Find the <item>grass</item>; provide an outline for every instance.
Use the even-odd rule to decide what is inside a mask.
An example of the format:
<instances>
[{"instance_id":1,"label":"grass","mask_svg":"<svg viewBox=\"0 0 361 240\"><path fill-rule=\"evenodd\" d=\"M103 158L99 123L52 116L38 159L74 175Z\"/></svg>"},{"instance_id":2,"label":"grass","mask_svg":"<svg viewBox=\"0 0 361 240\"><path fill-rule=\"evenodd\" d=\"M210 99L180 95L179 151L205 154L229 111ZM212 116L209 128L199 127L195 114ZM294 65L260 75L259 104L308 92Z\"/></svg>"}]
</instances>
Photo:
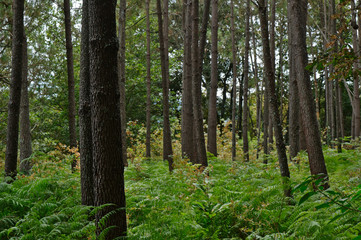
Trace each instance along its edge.
<instances>
[{"instance_id":1,"label":"grass","mask_svg":"<svg viewBox=\"0 0 361 240\"><path fill-rule=\"evenodd\" d=\"M174 173L169 175L167 163L160 160L143 160L137 157L125 171L128 226L128 239L328 239L356 239L361 233L361 217L359 212L345 210L320 193L315 193L299 205L300 199L314 190L310 187L302 192L294 191L293 205L288 205L282 194L281 182L277 160L271 157L268 165L262 164L262 159L255 160L251 153L251 162L245 163L240 161L232 162L226 159L210 158L207 172L201 172L185 160L177 159ZM35 154L34 158L36 162L31 176L19 175L17 180L11 185L0 182L0 239L95 239L93 222L89 220L89 215L93 213L92 208L81 206L80 199L79 171L72 173L69 166L73 158L58 149L46 154ZM338 194L335 201L343 200L356 207L360 206L360 193L361 152L357 150L345 150L339 155L332 149L325 149L325 156L330 177L331 189ZM306 153L300 153L297 158L298 164L290 163L292 187L305 181L309 173ZM317 209L321 205L326 203L325 207Z\"/></svg>"}]
</instances>

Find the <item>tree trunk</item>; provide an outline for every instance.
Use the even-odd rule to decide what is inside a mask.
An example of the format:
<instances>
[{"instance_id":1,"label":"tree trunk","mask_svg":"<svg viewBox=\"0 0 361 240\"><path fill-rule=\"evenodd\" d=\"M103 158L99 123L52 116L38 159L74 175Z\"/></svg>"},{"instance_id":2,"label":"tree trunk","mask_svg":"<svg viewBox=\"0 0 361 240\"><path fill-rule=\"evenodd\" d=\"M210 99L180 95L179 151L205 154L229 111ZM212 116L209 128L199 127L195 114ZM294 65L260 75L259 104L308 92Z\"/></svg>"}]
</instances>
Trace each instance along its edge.
<instances>
[{"instance_id":1,"label":"tree trunk","mask_svg":"<svg viewBox=\"0 0 361 240\"><path fill-rule=\"evenodd\" d=\"M29 107L28 84L28 64L27 45L27 41L26 36L24 31L23 55L23 66L21 98L20 111L20 167L19 171L29 175L32 165L31 159L29 159L32 154L31 135L31 130L29 112Z\"/></svg>"},{"instance_id":2,"label":"tree trunk","mask_svg":"<svg viewBox=\"0 0 361 240\"><path fill-rule=\"evenodd\" d=\"M248 133L248 90L249 68L249 54L250 44L249 46L250 38L249 26L250 12L250 0L247 0L246 14L245 39L245 51L244 72L244 76L243 97L243 132L242 130L243 136L243 145L244 159L247 163L249 160L249 154Z\"/></svg>"},{"instance_id":3,"label":"tree trunk","mask_svg":"<svg viewBox=\"0 0 361 240\"><path fill-rule=\"evenodd\" d=\"M66 50L67 62L67 67L68 89L68 119L69 127L70 147L72 148L77 146L76 133L76 120L75 118L76 114L75 91L74 73L73 58L72 34L71 25L70 1L71 0L64 0L64 4L65 26ZM72 169L74 169L77 163L76 164L75 159L72 163Z\"/></svg>"},{"instance_id":4,"label":"tree trunk","mask_svg":"<svg viewBox=\"0 0 361 240\"><path fill-rule=\"evenodd\" d=\"M100 206L106 204L112 204L103 208L96 213L96 231L98 238L102 230L112 227L107 234L105 238L110 240L121 236L125 236L127 228L126 223L125 199L124 184L124 166L122 157L121 140L120 95L119 91L117 57L118 49L118 39L116 33L116 21L115 17L116 1L89 0L90 52L90 68L92 123L94 164L95 190L95 205ZM99 221L106 216L107 220L100 226Z\"/></svg>"},{"instance_id":5,"label":"tree trunk","mask_svg":"<svg viewBox=\"0 0 361 240\"><path fill-rule=\"evenodd\" d=\"M13 8L12 53L12 63L10 91L10 97L8 107L7 136L6 148L5 165L5 176L12 178L6 181L10 182L14 180L17 174L17 159L18 145L19 123L19 118L21 95L23 59L24 29L24 0L13 0Z\"/></svg>"},{"instance_id":6,"label":"tree trunk","mask_svg":"<svg viewBox=\"0 0 361 240\"><path fill-rule=\"evenodd\" d=\"M168 43L165 47L165 40L163 30L163 24L161 4L161 0L157 0L158 24L158 31L160 47L161 66L162 78L163 100L163 159L168 161L169 171L173 171L173 159L172 154L173 156L171 141L170 125L169 118L169 72L167 64L168 54Z\"/></svg>"},{"instance_id":7,"label":"tree trunk","mask_svg":"<svg viewBox=\"0 0 361 240\"><path fill-rule=\"evenodd\" d=\"M354 100L353 98L354 106L354 124L355 128L354 133L355 137L360 137L360 132L361 134L360 127L360 99L359 95L360 95L359 85L360 77L355 75L354 80ZM357 44L357 35L356 30L353 29L353 35L355 34L356 35L356 39L354 45L354 49L358 54L359 59L361 56L360 50L361 46L361 18L360 20L361 15L361 11L359 8L358 13L358 31L359 35L358 42ZM360 59L355 69L359 70L361 67ZM352 0L351 3L354 3L354 0ZM360 0L358 4L361 4Z\"/></svg>"},{"instance_id":8,"label":"tree trunk","mask_svg":"<svg viewBox=\"0 0 361 240\"><path fill-rule=\"evenodd\" d=\"M272 66L274 74L275 74L275 55L276 50L275 43L275 31L276 11L276 0L271 0L270 4L271 8L270 30L270 48L271 52ZM270 116L269 119L269 140L270 150L272 150L273 146L273 133L274 129L272 120L272 116Z\"/></svg>"},{"instance_id":9,"label":"tree trunk","mask_svg":"<svg viewBox=\"0 0 361 240\"><path fill-rule=\"evenodd\" d=\"M94 164L93 159L92 134L91 104L90 81L90 69L89 46L89 9L88 0L83 0L82 13L81 45L80 70L79 104L79 126L80 132L79 132L81 179L81 190L82 204L85 205L92 206L95 204L94 199L94 175L93 168Z\"/></svg>"},{"instance_id":10,"label":"tree trunk","mask_svg":"<svg viewBox=\"0 0 361 240\"><path fill-rule=\"evenodd\" d=\"M122 154L123 158L124 166L128 166L127 157L127 152L126 129L127 125L126 114L126 92L125 88L126 76L125 68L126 34L125 32L126 28L126 0L120 0L119 3L119 27L118 25L119 31L118 30L119 38L119 46L118 58L119 78L120 100L120 112L121 120L122 142Z\"/></svg>"},{"instance_id":11,"label":"tree trunk","mask_svg":"<svg viewBox=\"0 0 361 240\"><path fill-rule=\"evenodd\" d=\"M320 133L318 127L314 103L309 75L309 73L306 69L308 59L307 55L306 36L306 32L307 0L289 0L288 8L292 21L289 21L293 32L292 44L291 45L295 58L296 71L298 90L299 88L300 107L303 129L305 134L311 174L313 175L324 174L326 178L328 178L327 171L322 150L322 146L320 138ZM325 189L329 186L327 182L324 185Z\"/></svg>"},{"instance_id":12,"label":"tree trunk","mask_svg":"<svg viewBox=\"0 0 361 240\"><path fill-rule=\"evenodd\" d=\"M272 60L270 51L270 47L268 29L267 5L265 4L265 0L259 0L259 13L260 17L263 51L264 63L265 69L266 81L266 85L268 85L269 92L268 93L273 123L275 130L276 144L279 162L280 171L283 178L283 183L284 193L286 197L291 197L291 189L289 181L290 175L287 160L286 149L283 138L278 109L277 102L277 97L275 91L275 77L272 66Z\"/></svg>"},{"instance_id":13,"label":"tree trunk","mask_svg":"<svg viewBox=\"0 0 361 240\"><path fill-rule=\"evenodd\" d=\"M192 163L196 163L194 154L193 131L193 125L194 121L193 112L192 84L192 77L191 54L191 43L192 37L191 28L192 30L191 21L191 8L192 3L190 0L186 0L184 6L185 10L185 21L184 26L185 26L184 49L184 53L183 76L183 84L182 107L182 156L190 159Z\"/></svg>"},{"instance_id":14,"label":"tree trunk","mask_svg":"<svg viewBox=\"0 0 361 240\"><path fill-rule=\"evenodd\" d=\"M202 20L203 20L202 24L200 37L199 52L200 59L199 61L200 65L199 66L200 78L202 78L203 69L203 65L205 50L207 35L208 24L209 20L210 10L210 6L211 0L205 0L204 3L203 15Z\"/></svg>"},{"instance_id":15,"label":"tree trunk","mask_svg":"<svg viewBox=\"0 0 361 240\"><path fill-rule=\"evenodd\" d=\"M232 161L235 161L236 155L236 122L235 118L236 114L236 88L237 70L236 49L235 36L234 15L234 5L233 0L231 0L231 31L232 51L232 64L233 68L232 72L233 78L233 82L232 87L233 85L232 91L233 95L232 106ZM241 104L241 103L242 102L238 103Z\"/></svg>"},{"instance_id":16,"label":"tree trunk","mask_svg":"<svg viewBox=\"0 0 361 240\"><path fill-rule=\"evenodd\" d=\"M150 36L150 23L149 14L150 0L146 0L146 39L147 52L146 56L147 74L146 82L147 92L146 113L146 158L150 158L151 156L151 142L150 144L151 138L151 63Z\"/></svg>"},{"instance_id":17,"label":"tree trunk","mask_svg":"<svg viewBox=\"0 0 361 240\"><path fill-rule=\"evenodd\" d=\"M217 156L217 109L216 105L217 101L217 93L218 71L218 65L217 61L218 57L218 0L211 0L212 7L212 11L211 46L211 82L209 103L208 126L208 145L207 147L209 152L216 156Z\"/></svg>"}]
</instances>

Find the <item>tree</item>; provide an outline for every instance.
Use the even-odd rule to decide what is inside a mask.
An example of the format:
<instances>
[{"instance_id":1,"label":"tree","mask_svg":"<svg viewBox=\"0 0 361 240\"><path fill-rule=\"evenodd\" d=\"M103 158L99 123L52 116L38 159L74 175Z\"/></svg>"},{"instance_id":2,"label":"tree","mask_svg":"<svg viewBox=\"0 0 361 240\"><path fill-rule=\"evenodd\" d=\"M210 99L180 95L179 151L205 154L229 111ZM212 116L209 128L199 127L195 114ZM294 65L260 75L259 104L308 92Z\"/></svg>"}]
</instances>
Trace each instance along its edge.
<instances>
[{"instance_id":1,"label":"tree","mask_svg":"<svg viewBox=\"0 0 361 240\"><path fill-rule=\"evenodd\" d=\"M92 134L94 166L95 202L96 206L108 205L97 212L96 216L97 236L99 236L102 230L112 226L107 234L105 239L113 239L120 236L125 236L127 228L126 223L125 199L124 184L124 166L122 158L121 141L121 135L120 102L118 76L117 56L118 50L118 39L116 33L116 21L115 17L116 1L89 0L89 7L90 70L92 126ZM100 220L104 220L102 226L99 225Z\"/></svg>"},{"instance_id":2,"label":"tree","mask_svg":"<svg viewBox=\"0 0 361 240\"><path fill-rule=\"evenodd\" d=\"M17 157L18 145L19 123L19 118L21 95L21 90L23 74L23 56L24 40L23 42L24 34L24 0L13 0L13 20L12 43L12 62L10 92L10 97L8 107L7 136L5 163L5 175L14 179L17 174Z\"/></svg>"},{"instance_id":3,"label":"tree","mask_svg":"<svg viewBox=\"0 0 361 240\"><path fill-rule=\"evenodd\" d=\"M237 70L236 51L235 36L234 15L234 4L233 0L231 0L231 34L232 48L232 52L233 78L233 82L232 84L233 88L233 92L232 113L232 160L235 161L236 155L236 122L235 118L236 114L236 88Z\"/></svg>"},{"instance_id":4,"label":"tree","mask_svg":"<svg viewBox=\"0 0 361 240\"><path fill-rule=\"evenodd\" d=\"M248 91L249 69L249 60L250 38L249 25L250 19L250 0L247 0L246 15L246 24L245 29L246 33L245 42L245 52L244 73L244 77L243 98L243 129L242 134L243 132L243 149L245 161L249 161L249 154L248 133Z\"/></svg>"},{"instance_id":5,"label":"tree","mask_svg":"<svg viewBox=\"0 0 361 240\"><path fill-rule=\"evenodd\" d=\"M168 161L169 171L173 171L173 159L172 154L173 156L171 141L170 127L169 116L169 83L168 79L169 71L167 65L168 54L168 50L165 50L165 43L164 39L162 14L161 5L161 0L157 0L158 30L160 48L161 66L162 78L163 100L163 159Z\"/></svg>"},{"instance_id":6,"label":"tree","mask_svg":"<svg viewBox=\"0 0 361 240\"><path fill-rule=\"evenodd\" d=\"M68 117L70 145L72 148L77 146L76 135L76 122L75 117L76 113L75 92L74 72L73 57L72 33L71 26L70 2L71 0L64 0L64 12L65 30L66 46L67 66L68 88ZM72 168L75 168L77 162L73 161Z\"/></svg>"},{"instance_id":7,"label":"tree","mask_svg":"<svg viewBox=\"0 0 361 240\"><path fill-rule=\"evenodd\" d=\"M290 22L289 34L292 34L292 41L291 46L294 56L294 60L298 90L298 94L300 101L300 110L302 121L302 126L305 134L307 149L311 173L313 175L324 174L327 180L327 171L324 159L316 115L315 104L313 99L310 79L308 71L306 69L308 59L306 41L306 24L307 8L308 0L288 0L288 9L290 16ZM323 185L326 189L328 186L328 182Z\"/></svg>"},{"instance_id":8,"label":"tree","mask_svg":"<svg viewBox=\"0 0 361 240\"><path fill-rule=\"evenodd\" d=\"M29 159L32 154L31 131L29 111L29 105L28 82L28 66L27 41L26 36L24 30L23 57L23 67L21 95L20 112L20 167L19 171L27 174L30 172L32 165L31 159Z\"/></svg>"},{"instance_id":9,"label":"tree","mask_svg":"<svg viewBox=\"0 0 361 240\"><path fill-rule=\"evenodd\" d=\"M146 38L147 44L146 42L147 48L146 62L147 74L146 80L147 90L147 95L146 116L146 157L149 158L151 157L151 146L150 142L151 138L151 63L150 42L150 29L149 10L150 0L146 0Z\"/></svg>"},{"instance_id":10,"label":"tree","mask_svg":"<svg viewBox=\"0 0 361 240\"><path fill-rule=\"evenodd\" d=\"M275 77L272 66L272 60L271 56L269 39L268 28L268 21L266 0L259 0L258 3L259 14L261 27L262 40L263 50L263 54L265 73L265 81L269 91L264 94L268 94L270 105L272 119L275 130L276 145L279 163L281 175L283 177L284 193L286 197L291 197L291 189L289 183L290 174L288 166L287 159L285 144L283 139L282 130L282 126L280 123L280 119L278 110L277 97L275 91Z\"/></svg>"},{"instance_id":11,"label":"tree","mask_svg":"<svg viewBox=\"0 0 361 240\"><path fill-rule=\"evenodd\" d=\"M119 19L118 23L119 23L118 29L119 39L119 46L120 44L118 55L119 79L120 101L121 127L122 129L122 152L124 165L128 167L127 156L127 152L126 129L127 125L126 112L126 95L125 91L126 71L125 62L126 40L126 0L120 0L119 3L120 4L119 11Z\"/></svg>"},{"instance_id":12,"label":"tree","mask_svg":"<svg viewBox=\"0 0 361 240\"><path fill-rule=\"evenodd\" d=\"M212 16L211 25L212 23L211 32L211 80L209 101L208 120L208 145L207 147L209 152L216 156L217 156L217 109L216 105L217 101L217 93L218 73L218 69L217 71L218 65L218 0L211 0L212 10Z\"/></svg>"},{"instance_id":13,"label":"tree","mask_svg":"<svg viewBox=\"0 0 361 240\"><path fill-rule=\"evenodd\" d=\"M95 204L94 199L94 183L93 168L94 164L93 159L92 132L91 104L90 81L89 37L89 11L88 0L83 0L82 11L82 19L81 42L80 76L79 103L79 126L80 130L79 133L80 155L81 179L81 188L82 204L85 205L92 206Z\"/></svg>"}]
</instances>

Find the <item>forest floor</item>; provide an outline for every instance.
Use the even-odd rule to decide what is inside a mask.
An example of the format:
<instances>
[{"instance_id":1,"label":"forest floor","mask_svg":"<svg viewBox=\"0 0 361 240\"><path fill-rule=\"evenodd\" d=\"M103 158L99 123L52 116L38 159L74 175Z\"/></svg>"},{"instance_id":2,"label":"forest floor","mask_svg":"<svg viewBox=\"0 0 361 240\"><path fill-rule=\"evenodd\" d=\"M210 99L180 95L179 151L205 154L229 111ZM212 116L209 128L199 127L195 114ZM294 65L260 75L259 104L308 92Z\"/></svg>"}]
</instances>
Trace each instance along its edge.
<instances>
[{"instance_id":1,"label":"forest floor","mask_svg":"<svg viewBox=\"0 0 361 240\"><path fill-rule=\"evenodd\" d=\"M277 159L271 155L268 164L264 165L261 159L254 159L247 163L239 161L234 162L220 158L210 157L207 172L202 172L185 160L176 159L174 172L169 175L167 163L161 160L146 160L139 158L129 159L129 166L125 171L128 229L128 239L286 239L361 239L361 150L343 150L342 154L328 148L324 150L331 186L329 190L313 191L306 153L299 154L295 162L289 163L293 190L293 199L284 199ZM59 148L45 154L38 152L34 155L35 164L31 176L18 175L18 179L10 185L0 181L0 239L95 239L93 222L88 219L97 209L80 205L80 175L79 170L72 174L70 164L75 155L68 155ZM0 156L0 172L4 171L3 152Z\"/></svg>"}]
</instances>

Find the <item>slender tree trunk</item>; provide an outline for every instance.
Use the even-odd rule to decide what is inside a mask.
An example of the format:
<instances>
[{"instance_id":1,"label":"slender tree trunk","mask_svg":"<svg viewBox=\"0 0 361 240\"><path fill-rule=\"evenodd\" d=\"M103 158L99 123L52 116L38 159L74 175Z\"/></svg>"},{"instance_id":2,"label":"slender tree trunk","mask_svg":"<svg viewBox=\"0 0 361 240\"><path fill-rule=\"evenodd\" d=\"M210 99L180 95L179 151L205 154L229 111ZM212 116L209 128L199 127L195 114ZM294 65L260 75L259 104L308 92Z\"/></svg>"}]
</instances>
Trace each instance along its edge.
<instances>
[{"instance_id":1,"label":"slender tree trunk","mask_svg":"<svg viewBox=\"0 0 361 240\"><path fill-rule=\"evenodd\" d=\"M146 114L146 157L149 158L151 157L151 143L150 145L151 137L151 65L150 38L150 20L149 16L150 0L146 0L146 39L147 52L146 56L147 74L146 83L147 89L147 93Z\"/></svg>"},{"instance_id":2,"label":"slender tree trunk","mask_svg":"<svg viewBox=\"0 0 361 240\"><path fill-rule=\"evenodd\" d=\"M17 174L18 139L19 129L19 118L21 95L23 59L24 37L24 0L13 0L13 14L12 47L12 63L10 91L10 97L8 107L7 136L6 148L5 165L5 176L12 178L6 181L11 183L15 178Z\"/></svg>"},{"instance_id":3,"label":"slender tree trunk","mask_svg":"<svg viewBox=\"0 0 361 240\"><path fill-rule=\"evenodd\" d=\"M236 89L237 69L236 51L235 36L234 15L234 5L233 0L231 0L231 31L232 51L232 59L233 71L232 69L233 77L233 86L232 93L233 91L232 111L232 161L235 161L236 155L236 122L235 118L236 114ZM241 104L241 103L242 102L238 103Z\"/></svg>"},{"instance_id":4,"label":"slender tree trunk","mask_svg":"<svg viewBox=\"0 0 361 240\"><path fill-rule=\"evenodd\" d=\"M272 59L270 51L270 47L268 29L267 5L265 4L265 0L259 0L259 13L260 17L261 29L263 48L263 53L266 79L266 83L268 86L269 92L268 92L271 111L271 114L275 129L276 144L279 162L280 169L283 180L284 193L286 197L291 197L291 189L289 181L290 175L287 160L286 149L283 138L278 109L277 102L277 97L275 91L275 78L272 66Z\"/></svg>"},{"instance_id":5,"label":"slender tree trunk","mask_svg":"<svg viewBox=\"0 0 361 240\"><path fill-rule=\"evenodd\" d=\"M68 89L68 117L69 127L70 147L77 147L76 132L76 120L75 118L76 114L75 91L74 73L73 58L72 32L71 27L70 0L64 0L64 4L65 26L66 50L67 62L67 67ZM76 163L74 160L71 167L74 169L76 165Z\"/></svg>"},{"instance_id":6,"label":"slender tree trunk","mask_svg":"<svg viewBox=\"0 0 361 240\"><path fill-rule=\"evenodd\" d=\"M199 66L200 78L202 78L203 69L203 65L205 50L207 36L207 32L210 12L210 6L211 0L205 0L204 3L203 15L202 20L203 20L201 28L200 38L199 49L199 54L200 58L199 62L200 64Z\"/></svg>"},{"instance_id":7,"label":"slender tree trunk","mask_svg":"<svg viewBox=\"0 0 361 240\"><path fill-rule=\"evenodd\" d=\"M248 90L249 68L249 58L250 44L249 46L250 38L249 26L250 12L250 0L247 0L246 12L245 41L245 51L244 72L244 76L243 97L243 132L243 146L244 158L247 163L249 160L249 154L248 133Z\"/></svg>"},{"instance_id":8,"label":"slender tree trunk","mask_svg":"<svg viewBox=\"0 0 361 240\"><path fill-rule=\"evenodd\" d=\"M126 129L127 125L126 114L126 92L125 88L126 76L125 64L126 44L126 0L119 0L119 19L118 23L119 23L118 29L119 41L118 64L119 72L119 78L120 102L120 112L121 120L122 142L122 154L123 158L124 166L128 166L127 157L127 152Z\"/></svg>"},{"instance_id":9,"label":"slender tree trunk","mask_svg":"<svg viewBox=\"0 0 361 240\"><path fill-rule=\"evenodd\" d=\"M89 44L89 9L88 0L83 0L82 13L81 45L80 74L79 103L79 125L80 133L79 131L80 156L81 178L81 190L82 204L85 205L92 206L95 204L94 199L94 175L93 166L95 166L93 160L92 133L91 103L90 82L90 67Z\"/></svg>"},{"instance_id":10,"label":"slender tree trunk","mask_svg":"<svg viewBox=\"0 0 361 240\"><path fill-rule=\"evenodd\" d=\"M173 159L172 154L173 156L171 141L170 125L169 118L169 76L168 78L169 72L169 66L167 66L168 52L168 43L165 47L165 42L164 33L161 4L161 0L157 0L158 24L158 29L160 48L161 65L162 77L163 101L163 159L168 161L169 169L170 173L173 169Z\"/></svg>"},{"instance_id":11,"label":"slender tree trunk","mask_svg":"<svg viewBox=\"0 0 361 240\"><path fill-rule=\"evenodd\" d=\"M238 133L239 139L241 139L243 134L242 133L242 123L243 109L242 105L243 97L243 87L244 77L244 73L242 73L239 82L239 97L238 114ZM243 66L244 62L243 59L243 57L241 61Z\"/></svg>"},{"instance_id":12,"label":"slender tree trunk","mask_svg":"<svg viewBox=\"0 0 361 240\"><path fill-rule=\"evenodd\" d=\"M192 38L192 68L193 74L192 72L193 82L193 101L194 119L195 141L196 146L197 150L197 162L203 166L201 167L207 167L208 165L204 134L203 125L203 116L201 106L201 98L202 94L201 89L201 78L199 70L200 69L199 65L202 64L198 61L200 60L198 44L199 36L199 0L193 0L193 7L192 11L193 15Z\"/></svg>"},{"instance_id":13,"label":"slender tree trunk","mask_svg":"<svg viewBox=\"0 0 361 240\"><path fill-rule=\"evenodd\" d=\"M105 239L114 239L121 236L126 236L126 220L124 182L124 166L122 157L121 142L120 96L119 89L117 60L118 46L118 40L116 32L116 21L115 17L116 1L89 0L90 52L90 67L92 127L93 148L94 160L95 206L100 206L106 204L112 204L103 208L96 213L96 231L98 238L102 230L112 227L107 234ZM100 225L99 222L106 216L107 221Z\"/></svg>"},{"instance_id":14,"label":"slender tree trunk","mask_svg":"<svg viewBox=\"0 0 361 240\"><path fill-rule=\"evenodd\" d=\"M194 121L193 110L192 85L192 76L191 53L192 28L191 21L191 8L192 3L190 0L186 0L184 6L185 10L185 21L184 26L185 26L184 49L184 53L183 76L183 84L182 107L182 156L190 159L192 163L196 163L194 153L193 130L193 125Z\"/></svg>"},{"instance_id":15,"label":"slender tree trunk","mask_svg":"<svg viewBox=\"0 0 361 240\"><path fill-rule=\"evenodd\" d=\"M330 119L331 137L331 141L335 140L335 128L336 130L335 123L335 110L334 91L334 81L329 79L328 83L329 87L328 86L329 92L328 91L329 103ZM329 15L330 23L329 25L330 29L329 28L330 36L330 42L332 38L332 36L336 34L336 23L334 18L333 20L333 16L335 13L335 2L334 0L330 0L330 4L329 11L330 11ZM329 69L331 77L334 71L334 67L332 64ZM331 145L333 145L332 142Z\"/></svg>"},{"instance_id":16,"label":"slender tree trunk","mask_svg":"<svg viewBox=\"0 0 361 240\"><path fill-rule=\"evenodd\" d=\"M293 31L292 51L294 52L296 69L297 83L299 91L300 105L300 110L304 132L306 137L307 150L308 154L311 173L313 175L324 174L327 180L327 171L322 150L322 146L320 138L320 133L318 128L314 102L312 95L311 82L310 83L309 73L306 69L308 59L307 55L306 36L306 32L307 0L289 0L288 8L292 21L290 21L292 31ZM325 189L329 186L327 182L324 185Z\"/></svg>"},{"instance_id":17,"label":"slender tree trunk","mask_svg":"<svg viewBox=\"0 0 361 240\"><path fill-rule=\"evenodd\" d=\"M357 78L354 74L354 100L353 98L354 106L354 127L355 125L354 135L359 138L361 133L360 129L361 125L360 116L360 95L359 84L360 78L358 75ZM361 47L361 21L360 16L361 18L361 12L359 8L358 13L358 31L359 37L357 43L357 35L356 30L353 30L353 35L356 35L356 39L354 45L354 51L358 52L358 57L361 57L360 49ZM361 66L361 65L360 61L359 59L356 69L360 70ZM354 3L354 0L352 0L351 3ZM360 0L358 4L361 4Z\"/></svg>"},{"instance_id":18,"label":"slender tree trunk","mask_svg":"<svg viewBox=\"0 0 361 240\"><path fill-rule=\"evenodd\" d=\"M31 130L29 112L29 107L28 84L28 64L27 45L27 41L26 36L24 31L23 56L23 66L21 98L20 113L20 167L19 171L29 175L32 165L31 159L29 159L32 154L31 134Z\"/></svg>"},{"instance_id":19,"label":"slender tree trunk","mask_svg":"<svg viewBox=\"0 0 361 240\"><path fill-rule=\"evenodd\" d=\"M275 74L275 55L276 50L275 43L275 32L276 12L276 0L271 0L270 4L271 8L270 31L270 48L271 52L272 66L274 74ZM271 150L272 150L273 144L273 132L274 128L272 120L272 116L270 114L269 119L269 142Z\"/></svg>"},{"instance_id":20,"label":"slender tree trunk","mask_svg":"<svg viewBox=\"0 0 361 240\"><path fill-rule=\"evenodd\" d=\"M212 8L212 15L211 48L211 79L210 96L209 103L208 126L208 145L207 147L209 152L216 156L217 156L217 109L216 105L217 101L217 93L218 71L218 61L217 63L218 55L218 0L211 0Z\"/></svg>"}]
</instances>

